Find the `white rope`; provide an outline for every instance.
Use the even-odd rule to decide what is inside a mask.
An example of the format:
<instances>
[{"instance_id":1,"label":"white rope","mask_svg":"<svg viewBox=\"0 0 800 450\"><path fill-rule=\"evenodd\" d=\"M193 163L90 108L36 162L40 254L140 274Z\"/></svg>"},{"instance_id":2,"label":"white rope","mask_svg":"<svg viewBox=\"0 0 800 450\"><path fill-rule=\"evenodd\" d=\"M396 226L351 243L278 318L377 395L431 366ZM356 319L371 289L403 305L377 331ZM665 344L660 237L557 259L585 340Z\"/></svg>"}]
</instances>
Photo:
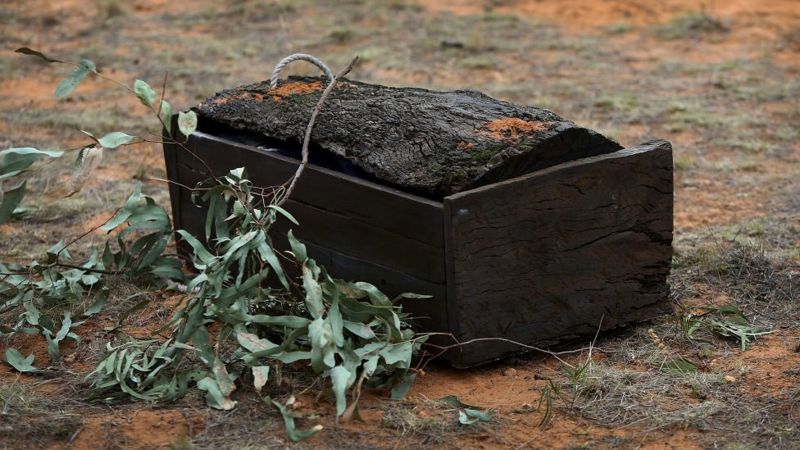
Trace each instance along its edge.
<instances>
[{"instance_id":1,"label":"white rope","mask_svg":"<svg viewBox=\"0 0 800 450\"><path fill-rule=\"evenodd\" d=\"M319 59L309 54L297 53L286 57L277 64L272 73L270 81L270 88L276 88L277 86L278 80L283 69L289 64L295 61L302 60L313 64L323 71L329 82L333 80L334 76L331 70Z\"/></svg>"}]
</instances>

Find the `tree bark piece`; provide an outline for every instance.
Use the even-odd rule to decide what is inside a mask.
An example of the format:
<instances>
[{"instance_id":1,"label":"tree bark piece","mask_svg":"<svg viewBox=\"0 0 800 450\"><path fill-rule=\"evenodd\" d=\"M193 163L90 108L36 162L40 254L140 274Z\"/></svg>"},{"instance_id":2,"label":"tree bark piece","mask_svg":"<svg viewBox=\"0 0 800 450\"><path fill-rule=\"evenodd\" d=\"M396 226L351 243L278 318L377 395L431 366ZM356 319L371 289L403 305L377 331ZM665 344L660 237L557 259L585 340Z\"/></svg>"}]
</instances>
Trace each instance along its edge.
<instances>
[{"instance_id":1,"label":"tree bark piece","mask_svg":"<svg viewBox=\"0 0 800 450\"><path fill-rule=\"evenodd\" d=\"M414 88L395 88L342 79L336 87L321 112L312 134L312 152L328 151L346 160L385 183L432 198L440 198L454 193L521 175L567 161L612 152L622 148L619 144L591 130L580 127L552 112L540 108L520 106L497 100L475 91L440 92ZM325 86L325 81L318 78L292 77L271 90L267 81L223 91L211 97L195 108L201 119L201 130L205 121L243 131L259 133L273 143L299 148L311 113Z\"/></svg>"}]
</instances>

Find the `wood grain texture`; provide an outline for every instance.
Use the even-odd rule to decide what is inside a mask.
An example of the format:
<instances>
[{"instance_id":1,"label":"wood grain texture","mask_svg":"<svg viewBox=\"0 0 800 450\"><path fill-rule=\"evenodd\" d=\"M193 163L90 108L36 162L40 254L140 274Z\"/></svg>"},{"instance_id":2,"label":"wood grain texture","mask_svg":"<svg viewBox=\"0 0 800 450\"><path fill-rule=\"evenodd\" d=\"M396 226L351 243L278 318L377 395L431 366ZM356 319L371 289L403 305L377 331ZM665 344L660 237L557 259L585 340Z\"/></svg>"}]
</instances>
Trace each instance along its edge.
<instances>
[{"instance_id":1,"label":"wood grain texture","mask_svg":"<svg viewBox=\"0 0 800 450\"><path fill-rule=\"evenodd\" d=\"M406 191L437 199L453 193L517 176L567 161L618 150L622 147L614 141L541 108L520 106L497 100L475 91L439 92L414 88L394 88L342 79L324 106L313 130L311 153L329 152L346 160L385 183L399 187ZM224 91L210 98L195 108L204 124L222 124L232 129L259 133L276 145L299 148L312 110L324 86L320 79L295 77L281 82L277 88L271 90L267 81Z\"/></svg>"},{"instance_id":2,"label":"wood grain texture","mask_svg":"<svg viewBox=\"0 0 800 450\"><path fill-rule=\"evenodd\" d=\"M640 146L567 163L513 179L445 198L445 220L449 326L460 341L480 337L502 337L530 344L545 344L595 333L598 328L607 329L631 322L649 319L669 310L667 277L670 269L673 220L673 187L671 145L665 141L655 141ZM456 364L464 367L485 362L519 350L514 345L492 342L465 346Z\"/></svg>"}]
</instances>

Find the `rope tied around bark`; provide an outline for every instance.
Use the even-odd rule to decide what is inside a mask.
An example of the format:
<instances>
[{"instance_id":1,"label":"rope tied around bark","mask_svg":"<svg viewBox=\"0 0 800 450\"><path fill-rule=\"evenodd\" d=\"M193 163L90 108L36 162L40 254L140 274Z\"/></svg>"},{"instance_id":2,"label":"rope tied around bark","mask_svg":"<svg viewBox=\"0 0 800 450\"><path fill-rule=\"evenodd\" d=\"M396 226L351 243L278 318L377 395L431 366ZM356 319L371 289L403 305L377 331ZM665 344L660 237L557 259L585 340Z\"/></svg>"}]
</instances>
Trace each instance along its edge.
<instances>
[{"instance_id":1,"label":"rope tied around bark","mask_svg":"<svg viewBox=\"0 0 800 450\"><path fill-rule=\"evenodd\" d=\"M354 57L348 65L336 75L320 60L312 55L297 53L286 57L278 63L272 73L270 84L271 88L277 87L277 82L281 72L285 66L295 61L302 60L312 63L322 70L328 78L329 82L312 112L305 133L302 145L302 160L291 180L287 181L288 186L281 196L275 200L275 204L281 205L289 198L295 187L297 182L308 162L311 134L317 117L323 105L335 86L339 78L344 77L353 67L360 57Z\"/></svg>"}]
</instances>

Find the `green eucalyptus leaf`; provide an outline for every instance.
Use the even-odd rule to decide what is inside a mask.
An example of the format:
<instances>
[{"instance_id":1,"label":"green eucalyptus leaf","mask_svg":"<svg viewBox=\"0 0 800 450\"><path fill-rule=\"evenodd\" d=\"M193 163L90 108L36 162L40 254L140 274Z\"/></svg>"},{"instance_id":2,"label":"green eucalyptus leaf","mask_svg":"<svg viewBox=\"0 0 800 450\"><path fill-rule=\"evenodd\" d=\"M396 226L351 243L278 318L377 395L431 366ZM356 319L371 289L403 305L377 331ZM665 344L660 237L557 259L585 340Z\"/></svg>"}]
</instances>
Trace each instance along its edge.
<instances>
[{"instance_id":1,"label":"green eucalyptus leaf","mask_svg":"<svg viewBox=\"0 0 800 450\"><path fill-rule=\"evenodd\" d=\"M46 329L43 334L47 344L47 351L49 356L51 360L56 361L60 360L60 352L59 341L55 340Z\"/></svg>"},{"instance_id":2,"label":"green eucalyptus leaf","mask_svg":"<svg viewBox=\"0 0 800 450\"><path fill-rule=\"evenodd\" d=\"M11 220L15 210L22 201L26 191L26 185L27 181L24 181L13 188L12 188L3 192L0 198L0 224L3 224Z\"/></svg>"},{"instance_id":3,"label":"green eucalyptus leaf","mask_svg":"<svg viewBox=\"0 0 800 450\"><path fill-rule=\"evenodd\" d=\"M247 316L247 320L252 323L258 324L284 327L298 329L308 327L311 322L309 319L297 316L280 316L258 315L253 315L251 316Z\"/></svg>"},{"instance_id":4,"label":"green eucalyptus leaf","mask_svg":"<svg viewBox=\"0 0 800 450\"><path fill-rule=\"evenodd\" d=\"M312 356L311 352L299 351L292 352L283 352L272 355L271 358L279 361L285 364L290 364L302 360L310 360Z\"/></svg>"},{"instance_id":5,"label":"green eucalyptus leaf","mask_svg":"<svg viewBox=\"0 0 800 450\"><path fill-rule=\"evenodd\" d=\"M379 362L379 356L371 356L365 361L363 365L363 369L365 372L367 377L371 376L376 370ZM403 397L405 394L403 392Z\"/></svg>"},{"instance_id":6,"label":"green eucalyptus leaf","mask_svg":"<svg viewBox=\"0 0 800 450\"><path fill-rule=\"evenodd\" d=\"M172 130L172 108L170 104L165 100L161 100L160 107L160 117L166 129L167 133L171 136Z\"/></svg>"},{"instance_id":7,"label":"green eucalyptus leaf","mask_svg":"<svg viewBox=\"0 0 800 450\"><path fill-rule=\"evenodd\" d=\"M57 86L55 93L56 98L61 99L69 95L86 77L90 72L94 72L96 68L95 64L91 61L87 59L82 59L65 79Z\"/></svg>"},{"instance_id":8,"label":"green eucalyptus leaf","mask_svg":"<svg viewBox=\"0 0 800 450\"><path fill-rule=\"evenodd\" d=\"M156 92L151 88L149 84L142 80L138 79L134 81L134 91L137 96L141 102L144 106L152 107L154 103L156 96Z\"/></svg>"},{"instance_id":9,"label":"green eucalyptus leaf","mask_svg":"<svg viewBox=\"0 0 800 450\"><path fill-rule=\"evenodd\" d=\"M329 376L330 376L332 383L332 388L334 392L336 400L336 404L337 416L341 416L347 408L346 394L347 390L350 386L349 381L351 377L352 373L342 366L337 366L330 370Z\"/></svg>"},{"instance_id":10,"label":"green eucalyptus leaf","mask_svg":"<svg viewBox=\"0 0 800 450\"><path fill-rule=\"evenodd\" d=\"M224 363L220 358L216 358L213 363L212 371L222 392L229 397L236 388L234 383L235 377L229 374Z\"/></svg>"},{"instance_id":11,"label":"green eucalyptus leaf","mask_svg":"<svg viewBox=\"0 0 800 450\"><path fill-rule=\"evenodd\" d=\"M465 409L463 410L459 410L459 423L462 425L470 425L474 424L478 422L490 422L494 414L493 410L482 411L474 409Z\"/></svg>"},{"instance_id":12,"label":"green eucalyptus leaf","mask_svg":"<svg viewBox=\"0 0 800 450\"><path fill-rule=\"evenodd\" d=\"M235 389L234 378L227 371L223 362L218 358L214 360L212 371L213 377L205 377L197 383L198 388L207 392L206 399L208 405L214 408L224 410L231 410L236 406L237 402L230 399L230 396Z\"/></svg>"},{"instance_id":13,"label":"green eucalyptus leaf","mask_svg":"<svg viewBox=\"0 0 800 450\"><path fill-rule=\"evenodd\" d=\"M406 368L410 367L413 351L413 342L403 342L398 344L388 345L378 353L383 357L387 364L392 365L399 363L401 367Z\"/></svg>"},{"instance_id":14,"label":"green eucalyptus leaf","mask_svg":"<svg viewBox=\"0 0 800 450\"><path fill-rule=\"evenodd\" d=\"M23 299L23 304L26 311L24 314L26 322L31 325L35 327L39 327L39 322L41 315L40 311L36 308L30 300L32 298L33 290L29 291L30 295L27 299Z\"/></svg>"},{"instance_id":15,"label":"green eucalyptus leaf","mask_svg":"<svg viewBox=\"0 0 800 450\"><path fill-rule=\"evenodd\" d=\"M402 400L407 394L413 385L416 378L416 374L412 372L406 372L403 377L402 381L393 387L391 391L391 400Z\"/></svg>"},{"instance_id":16,"label":"green eucalyptus leaf","mask_svg":"<svg viewBox=\"0 0 800 450\"><path fill-rule=\"evenodd\" d=\"M291 249L298 263L302 264L308 259L305 245L296 239L291 229L287 234Z\"/></svg>"},{"instance_id":17,"label":"green eucalyptus leaf","mask_svg":"<svg viewBox=\"0 0 800 450\"><path fill-rule=\"evenodd\" d=\"M198 122L196 113L193 111L186 112L179 112L178 119L178 123L179 129L182 134L187 137L194 133L197 127Z\"/></svg>"},{"instance_id":18,"label":"green eucalyptus leaf","mask_svg":"<svg viewBox=\"0 0 800 450\"><path fill-rule=\"evenodd\" d=\"M271 342L269 340L260 338L256 335L245 331L244 327L238 327L235 332L237 340L241 346L250 352L256 352L272 350L278 347L278 345Z\"/></svg>"},{"instance_id":19,"label":"green eucalyptus leaf","mask_svg":"<svg viewBox=\"0 0 800 450\"><path fill-rule=\"evenodd\" d=\"M67 310L64 314L61 327L57 333L55 337L55 341L58 342L62 341L67 335L69 331L72 326L71 312Z\"/></svg>"},{"instance_id":20,"label":"green eucalyptus leaf","mask_svg":"<svg viewBox=\"0 0 800 450\"><path fill-rule=\"evenodd\" d=\"M313 274L313 270L308 265L304 264L302 268L303 282L303 287L306 293L306 306L311 316L315 319L321 317L324 311L324 307L322 297L322 289Z\"/></svg>"},{"instance_id":21,"label":"green eucalyptus leaf","mask_svg":"<svg viewBox=\"0 0 800 450\"><path fill-rule=\"evenodd\" d=\"M26 373L30 373L40 371L32 365L35 357L33 353L27 357L23 357L17 349L8 347L5 352L5 358L6 362L19 372Z\"/></svg>"},{"instance_id":22,"label":"green eucalyptus leaf","mask_svg":"<svg viewBox=\"0 0 800 450\"><path fill-rule=\"evenodd\" d=\"M102 292L98 295L95 301L89 308L85 310L83 314L86 318L94 315L100 312L104 307L109 296L109 289L104 288Z\"/></svg>"},{"instance_id":23,"label":"green eucalyptus leaf","mask_svg":"<svg viewBox=\"0 0 800 450\"><path fill-rule=\"evenodd\" d=\"M222 392L216 380L211 377L206 377L197 382L197 388L207 392L206 399L207 404L213 408L223 410L230 410L234 408L237 402L226 397Z\"/></svg>"},{"instance_id":24,"label":"green eucalyptus leaf","mask_svg":"<svg viewBox=\"0 0 800 450\"><path fill-rule=\"evenodd\" d=\"M205 326L199 324L191 335L190 339L203 362L208 365L217 360L215 358L209 334Z\"/></svg>"},{"instance_id":25,"label":"green eucalyptus leaf","mask_svg":"<svg viewBox=\"0 0 800 450\"><path fill-rule=\"evenodd\" d=\"M328 312L327 320L330 325L332 332L334 341L336 346L340 347L344 346L344 328L342 316L338 306L338 293L337 296L334 300Z\"/></svg>"},{"instance_id":26,"label":"green eucalyptus leaf","mask_svg":"<svg viewBox=\"0 0 800 450\"><path fill-rule=\"evenodd\" d=\"M21 148L10 148L0 151L0 181L20 174L29 168L35 162L45 157L56 158L63 156L63 151L41 150L30 147L23 147Z\"/></svg>"},{"instance_id":27,"label":"green eucalyptus leaf","mask_svg":"<svg viewBox=\"0 0 800 450\"><path fill-rule=\"evenodd\" d=\"M289 289L289 283L282 266L277 255L270 244L265 242L257 247L258 250L262 259L266 261L276 274L278 276L279 280L284 288Z\"/></svg>"},{"instance_id":28,"label":"green eucalyptus leaf","mask_svg":"<svg viewBox=\"0 0 800 450\"><path fill-rule=\"evenodd\" d=\"M204 265L199 265L195 261L195 268L202 269L216 258L208 251L204 245L188 232L184 230L177 230L176 233L191 246L195 253L195 256L201 260Z\"/></svg>"},{"instance_id":29,"label":"green eucalyptus leaf","mask_svg":"<svg viewBox=\"0 0 800 450\"><path fill-rule=\"evenodd\" d=\"M398 295L392 300L392 304L397 304L400 300L407 299L429 299L434 297L430 295L417 294L413 293L402 293Z\"/></svg>"},{"instance_id":30,"label":"green eucalyptus leaf","mask_svg":"<svg viewBox=\"0 0 800 450\"><path fill-rule=\"evenodd\" d=\"M277 205L268 205L267 208L275 211L279 213L286 218L291 222L294 224L299 226L299 222L287 211L281 207Z\"/></svg>"},{"instance_id":31,"label":"green eucalyptus leaf","mask_svg":"<svg viewBox=\"0 0 800 450\"><path fill-rule=\"evenodd\" d=\"M367 293L370 299L374 305L379 306L392 306L392 303L385 294L382 293L378 288L373 285L369 283L363 282L357 282L352 284L357 288Z\"/></svg>"},{"instance_id":32,"label":"green eucalyptus leaf","mask_svg":"<svg viewBox=\"0 0 800 450\"><path fill-rule=\"evenodd\" d=\"M107 134L98 140L98 143L103 147L109 149L114 149L120 146L129 144L135 141L137 137L121 132L113 132Z\"/></svg>"},{"instance_id":33,"label":"green eucalyptus leaf","mask_svg":"<svg viewBox=\"0 0 800 450\"><path fill-rule=\"evenodd\" d=\"M124 209L119 212L106 223L100 227L100 231L101 230L108 232L112 231L114 229L129 219L133 212Z\"/></svg>"},{"instance_id":34,"label":"green eucalyptus leaf","mask_svg":"<svg viewBox=\"0 0 800 450\"><path fill-rule=\"evenodd\" d=\"M348 331L363 339L368 339L366 340L374 339L376 336L369 324L358 322L349 321L345 320L343 323L344 328Z\"/></svg>"},{"instance_id":35,"label":"green eucalyptus leaf","mask_svg":"<svg viewBox=\"0 0 800 450\"><path fill-rule=\"evenodd\" d=\"M267 397L263 399L270 403L279 411L283 418L286 432L290 439L295 442L299 442L312 436L322 429L322 427L318 425L306 430L298 430L295 423L295 417L290 409L283 405Z\"/></svg>"},{"instance_id":36,"label":"green eucalyptus leaf","mask_svg":"<svg viewBox=\"0 0 800 450\"><path fill-rule=\"evenodd\" d=\"M308 331L309 341L311 345L311 364L314 371L318 373L322 372L327 369L335 367L335 356L333 346L333 334L328 322L321 318L317 318L309 324Z\"/></svg>"}]
</instances>

